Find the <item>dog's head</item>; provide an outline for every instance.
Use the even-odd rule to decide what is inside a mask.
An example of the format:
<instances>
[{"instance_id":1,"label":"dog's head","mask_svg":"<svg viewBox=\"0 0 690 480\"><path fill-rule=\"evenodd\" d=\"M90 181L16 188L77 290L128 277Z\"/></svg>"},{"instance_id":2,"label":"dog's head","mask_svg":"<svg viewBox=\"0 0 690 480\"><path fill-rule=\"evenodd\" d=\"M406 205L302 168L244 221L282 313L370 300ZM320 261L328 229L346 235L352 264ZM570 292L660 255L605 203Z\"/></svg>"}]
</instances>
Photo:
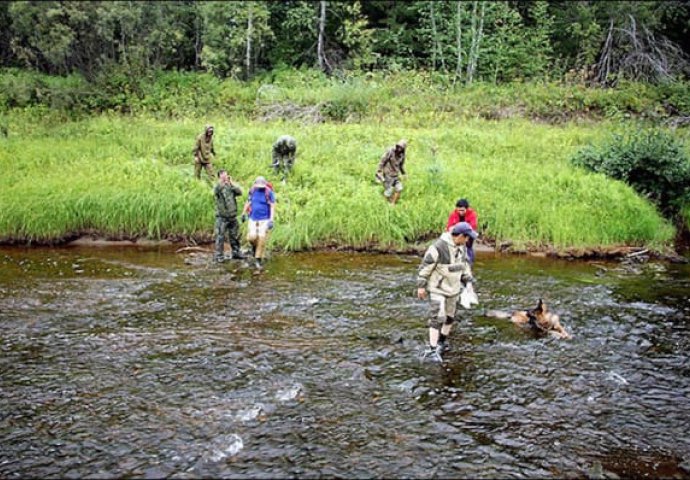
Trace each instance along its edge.
<instances>
[{"instance_id":1,"label":"dog's head","mask_svg":"<svg viewBox=\"0 0 690 480\"><path fill-rule=\"evenodd\" d=\"M545 318L548 311L548 308L541 298L540 298L537 305L534 309L528 310L526 311L530 322L531 323L536 326L541 326Z\"/></svg>"}]
</instances>

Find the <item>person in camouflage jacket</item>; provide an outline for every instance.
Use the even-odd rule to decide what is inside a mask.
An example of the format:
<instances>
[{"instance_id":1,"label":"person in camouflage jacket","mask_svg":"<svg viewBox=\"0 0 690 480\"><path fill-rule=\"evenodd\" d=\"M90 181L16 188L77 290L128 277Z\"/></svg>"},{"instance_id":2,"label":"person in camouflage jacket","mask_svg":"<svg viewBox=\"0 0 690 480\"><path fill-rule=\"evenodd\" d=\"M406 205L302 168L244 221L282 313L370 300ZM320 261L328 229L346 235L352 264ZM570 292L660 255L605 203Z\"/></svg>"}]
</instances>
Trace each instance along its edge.
<instances>
[{"instance_id":1,"label":"person in camouflage jacket","mask_svg":"<svg viewBox=\"0 0 690 480\"><path fill-rule=\"evenodd\" d=\"M281 180L285 181L288 175L292 169L295 161L297 146L296 140L291 135L281 135L275 142L272 147L272 166L274 169L276 174L282 173Z\"/></svg>"},{"instance_id":2,"label":"person in camouflage jacket","mask_svg":"<svg viewBox=\"0 0 690 480\"><path fill-rule=\"evenodd\" d=\"M377 168L376 179L384 184L384 195L393 206L400 197L403 186L400 177L406 174L404 166L406 155L406 150L407 144L406 140L401 140L392 147L387 150L381 158Z\"/></svg>"},{"instance_id":3,"label":"person in camouflage jacket","mask_svg":"<svg viewBox=\"0 0 690 480\"><path fill-rule=\"evenodd\" d=\"M218 172L219 181L214 188L214 195L216 207L215 246L215 250L214 259L220 262L224 261L224 246L226 234L227 234L232 251L232 258L240 259L244 258L240 250L238 215L238 206L236 198L243 193L241 187L231 179L226 170L222 169Z\"/></svg>"},{"instance_id":4,"label":"person in camouflage jacket","mask_svg":"<svg viewBox=\"0 0 690 480\"><path fill-rule=\"evenodd\" d=\"M203 134L198 135L195 142L195 146L193 151L195 164L195 177L200 180L201 176L202 167L206 172L210 179L214 178L213 162L215 155L213 140L214 129L212 125L207 125Z\"/></svg>"}]
</instances>

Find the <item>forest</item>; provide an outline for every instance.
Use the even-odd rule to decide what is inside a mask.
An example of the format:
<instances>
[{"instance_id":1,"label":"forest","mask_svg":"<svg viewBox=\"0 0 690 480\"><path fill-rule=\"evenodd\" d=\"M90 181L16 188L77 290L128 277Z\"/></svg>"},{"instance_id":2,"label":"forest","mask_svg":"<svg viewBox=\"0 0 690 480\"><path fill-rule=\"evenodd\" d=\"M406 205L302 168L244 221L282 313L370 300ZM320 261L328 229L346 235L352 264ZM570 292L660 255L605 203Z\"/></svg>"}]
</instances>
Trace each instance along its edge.
<instances>
[{"instance_id":1,"label":"forest","mask_svg":"<svg viewBox=\"0 0 690 480\"><path fill-rule=\"evenodd\" d=\"M0 67L20 67L57 75L79 74L90 80L119 71L135 77L156 69L212 72L218 76L247 79L258 73L286 67L317 67L331 75L341 71L370 71L427 70L451 76L457 82L487 81L497 83L527 80L580 79L592 84L612 86L622 79L656 82L687 78L690 47L690 3L686 1L464 1L307 1L303 0L227 2L171 1L129 1L16 1L0 3Z\"/></svg>"}]
</instances>

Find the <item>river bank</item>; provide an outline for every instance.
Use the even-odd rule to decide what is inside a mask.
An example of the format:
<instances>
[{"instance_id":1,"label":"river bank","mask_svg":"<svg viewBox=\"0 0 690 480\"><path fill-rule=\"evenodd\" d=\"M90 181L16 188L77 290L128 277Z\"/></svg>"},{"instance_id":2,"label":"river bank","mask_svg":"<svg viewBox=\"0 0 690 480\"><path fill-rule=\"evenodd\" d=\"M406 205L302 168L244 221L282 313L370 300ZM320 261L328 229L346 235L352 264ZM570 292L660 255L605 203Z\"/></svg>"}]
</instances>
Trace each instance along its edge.
<instances>
[{"instance_id":1,"label":"river bank","mask_svg":"<svg viewBox=\"0 0 690 480\"><path fill-rule=\"evenodd\" d=\"M260 122L244 119L206 119L158 120L147 117L99 116L80 121L47 124L17 115L15 126L19 133L5 138L0 163L5 172L0 182L0 242L24 244L57 243L70 236L87 232L114 239L190 239L197 242L208 239L214 223L213 182L194 179L190 151L201 124L214 123L216 130L217 168L226 168L246 191L258 174L275 181L270 165L270 147L277 136L289 131L298 141L298 158L288 183L275 182L278 225L271 238L276 250L298 251L321 246L347 246L354 249L403 249L421 239L429 239L440 231L458 198L467 198L479 215L479 232L504 250L527 251L551 246L558 250L630 245L663 252L674 244L675 228L645 199L624 184L571 166L568 158L575 150L619 129L619 123L572 124L552 126L521 120L467 120L453 128L439 128L436 124L404 127L369 120L355 124L302 124L298 122ZM399 138L408 138L407 174L401 201L393 208L386 204L373 175L382 152Z\"/></svg>"},{"instance_id":2,"label":"river bank","mask_svg":"<svg viewBox=\"0 0 690 480\"><path fill-rule=\"evenodd\" d=\"M671 251L656 251L638 246L603 246L587 248L556 249L552 246L517 248L510 242L503 242L499 245L487 239L480 239L474 246L475 251L484 254L500 254L546 258L580 260L633 260L639 262L655 259L677 263L689 263L689 259L680 253ZM213 253L213 242L210 236L202 241L196 241L189 239L166 239L156 240L144 238L113 239L95 234L86 234L69 238L57 243L35 244L36 247L55 246L66 247L106 247L169 248L177 253L192 252ZM335 244L326 244L316 245L300 251L322 252L327 251L391 254L409 254L422 255L432 240L415 242L401 248L384 248L374 244L366 246L355 247ZM7 246L25 247L25 244L3 244ZM226 243L225 250L230 252L230 246Z\"/></svg>"}]
</instances>

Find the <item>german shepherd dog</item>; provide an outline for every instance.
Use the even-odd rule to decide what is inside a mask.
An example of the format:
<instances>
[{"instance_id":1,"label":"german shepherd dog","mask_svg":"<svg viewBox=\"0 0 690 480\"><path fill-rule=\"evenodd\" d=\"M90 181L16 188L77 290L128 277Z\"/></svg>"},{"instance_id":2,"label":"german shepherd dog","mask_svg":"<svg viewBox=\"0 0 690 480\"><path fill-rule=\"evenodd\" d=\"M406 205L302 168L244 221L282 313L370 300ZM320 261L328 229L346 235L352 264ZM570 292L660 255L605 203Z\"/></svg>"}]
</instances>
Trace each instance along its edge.
<instances>
[{"instance_id":1,"label":"german shepherd dog","mask_svg":"<svg viewBox=\"0 0 690 480\"><path fill-rule=\"evenodd\" d=\"M537 332L548 333L558 338L565 339L571 338L571 336L560 323L560 319L558 315L549 311L546 305L540 297L536 307L529 310L519 310L515 311L511 314L507 312L496 310L488 310L484 316L503 319L509 319L515 324L524 327L528 327Z\"/></svg>"}]
</instances>

